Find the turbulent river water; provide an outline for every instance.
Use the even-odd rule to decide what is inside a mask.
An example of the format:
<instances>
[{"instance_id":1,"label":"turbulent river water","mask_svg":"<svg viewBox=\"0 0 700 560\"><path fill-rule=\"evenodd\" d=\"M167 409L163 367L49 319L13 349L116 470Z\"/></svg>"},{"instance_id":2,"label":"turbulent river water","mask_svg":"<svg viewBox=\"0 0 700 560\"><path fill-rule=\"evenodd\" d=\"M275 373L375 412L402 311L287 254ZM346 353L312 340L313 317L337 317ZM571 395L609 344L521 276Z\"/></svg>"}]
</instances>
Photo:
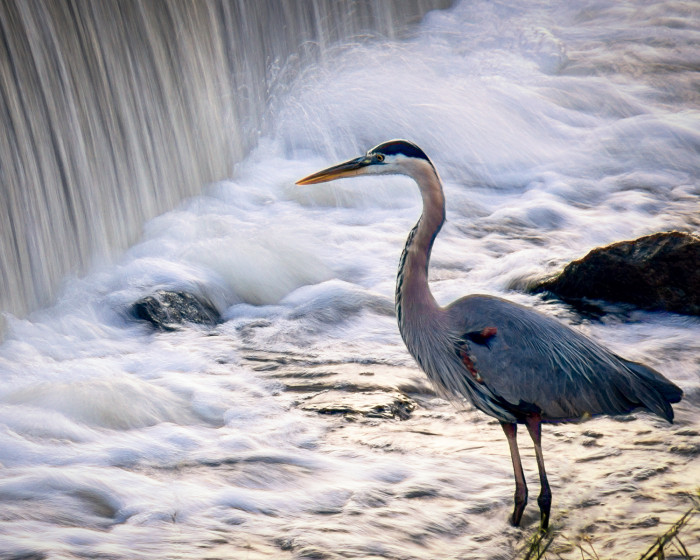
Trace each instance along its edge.
<instances>
[{"instance_id":1,"label":"turbulent river water","mask_svg":"<svg viewBox=\"0 0 700 560\"><path fill-rule=\"evenodd\" d=\"M673 426L645 413L544 428L544 452L554 496L550 558L637 558L693 504L689 497L700 485L700 321L694 317L626 309L595 320L523 290L529 281L546 276L596 246L663 230L698 232L700 184L700 7L694 2L528 2L517 4L468 1L426 15L409 38L360 39L335 45L321 61L305 66L271 98L265 117L268 130L226 180L201 187L201 193L145 224L141 238L115 262L65 282L56 303L23 319L7 316L7 334L0 348L0 558L221 559L228 558L509 559L518 557L538 525L536 465L526 438L520 438L532 498L520 529L508 525L514 487L508 447L498 424L467 406L460 410L436 396L402 345L393 311L394 275L405 237L420 214L420 196L408 178L359 179L306 187L294 186L294 180L394 137L410 138L430 155L446 183L447 222L436 242L431 265L432 290L440 304L472 292L500 295L556 316L625 357L653 365L685 390ZM130 304L158 289L184 290L210 299L224 317L217 327L156 332L128 315ZM695 521L681 535L689 552L700 555L700 525Z\"/></svg>"}]
</instances>

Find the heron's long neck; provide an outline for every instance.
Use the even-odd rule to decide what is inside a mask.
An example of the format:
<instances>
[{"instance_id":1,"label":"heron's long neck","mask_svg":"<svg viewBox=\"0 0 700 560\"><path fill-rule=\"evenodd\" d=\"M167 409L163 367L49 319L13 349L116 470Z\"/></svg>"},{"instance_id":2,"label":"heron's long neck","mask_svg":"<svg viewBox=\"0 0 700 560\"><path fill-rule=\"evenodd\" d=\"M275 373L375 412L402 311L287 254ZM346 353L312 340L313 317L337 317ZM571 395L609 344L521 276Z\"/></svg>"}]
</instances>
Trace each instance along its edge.
<instances>
[{"instance_id":1,"label":"heron's long neck","mask_svg":"<svg viewBox=\"0 0 700 560\"><path fill-rule=\"evenodd\" d=\"M440 317L441 311L429 288L428 277L429 261L433 243L445 220L445 209L443 189L439 179L432 166L426 166L415 173L414 178L419 185L423 201L423 213L408 237L400 261L396 289L396 309L399 329L410 350L409 339L413 325L418 329L430 328L431 323Z\"/></svg>"}]
</instances>

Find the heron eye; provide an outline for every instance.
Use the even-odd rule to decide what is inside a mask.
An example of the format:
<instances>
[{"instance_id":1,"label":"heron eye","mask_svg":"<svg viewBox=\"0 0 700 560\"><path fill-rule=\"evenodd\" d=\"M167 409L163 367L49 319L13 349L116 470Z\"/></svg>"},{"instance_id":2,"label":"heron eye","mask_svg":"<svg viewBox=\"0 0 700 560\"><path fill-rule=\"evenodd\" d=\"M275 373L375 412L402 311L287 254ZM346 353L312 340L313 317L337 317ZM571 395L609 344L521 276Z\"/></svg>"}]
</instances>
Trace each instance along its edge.
<instances>
[{"instance_id":1,"label":"heron eye","mask_svg":"<svg viewBox=\"0 0 700 560\"><path fill-rule=\"evenodd\" d=\"M382 162L385 160L385 156L383 154L379 153L375 155L376 160L381 163Z\"/></svg>"}]
</instances>

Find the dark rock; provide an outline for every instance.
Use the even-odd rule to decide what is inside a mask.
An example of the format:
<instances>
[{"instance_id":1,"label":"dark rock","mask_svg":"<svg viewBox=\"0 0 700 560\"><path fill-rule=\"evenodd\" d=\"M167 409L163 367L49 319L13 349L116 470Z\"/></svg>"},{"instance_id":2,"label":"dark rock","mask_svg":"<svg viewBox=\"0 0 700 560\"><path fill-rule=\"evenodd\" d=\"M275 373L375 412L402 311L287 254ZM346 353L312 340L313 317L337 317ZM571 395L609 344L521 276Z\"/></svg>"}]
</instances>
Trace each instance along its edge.
<instances>
[{"instance_id":1,"label":"dark rock","mask_svg":"<svg viewBox=\"0 0 700 560\"><path fill-rule=\"evenodd\" d=\"M148 321L158 329L168 331L176 330L181 324L190 323L213 326L220 322L220 314L212 304L204 298L185 292L174 292L161 290L134 303L131 309L131 314L138 319Z\"/></svg>"},{"instance_id":2,"label":"dark rock","mask_svg":"<svg viewBox=\"0 0 700 560\"><path fill-rule=\"evenodd\" d=\"M344 391L328 390L317 394L305 401L300 408L322 414L339 414L349 416L355 415L364 417L389 419L396 418L403 420L408 419L417 404L405 395L394 391L374 391L350 393Z\"/></svg>"},{"instance_id":3,"label":"dark rock","mask_svg":"<svg viewBox=\"0 0 700 560\"><path fill-rule=\"evenodd\" d=\"M636 528L645 528L654 527L658 525L660 521L660 517L656 516L647 515L639 518L632 522L630 526Z\"/></svg>"},{"instance_id":4,"label":"dark rock","mask_svg":"<svg viewBox=\"0 0 700 560\"><path fill-rule=\"evenodd\" d=\"M700 237L680 232L662 232L629 241L620 242L601 248L595 249L582 258L567 265L558 276L538 283L530 288L531 293L549 292L574 305L582 300L601 300L631 304L639 308L650 310L662 310L691 315L700 315Z\"/></svg>"},{"instance_id":5,"label":"dark rock","mask_svg":"<svg viewBox=\"0 0 700 560\"><path fill-rule=\"evenodd\" d=\"M590 438L597 439L604 437L604 434L590 430L587 430L582 433L582 435Z\"/></svg>"},{"instance_id":6,"label":"dark rock","mask_svg":"<svg viewBox=\"0 0 700 560\"><path fill-rule=\"evenodd\" d=\"M670 452L675 454L689 456L693 456L700 455L700 445L692 443L687 444L683 444L675 445L670 447Z\"/></svg>"},{"instance_id":7,"label":"dark rock","mask_svg":"<svg viewBox=\"0 0 700 560\"><path fill-rule=\"evenodd\" d=\"M409 499L422 498L431 498L440 495L437 489L433 487L425 485L420 485L405 492L404 497Z\"/></svg>"}]
</instances>

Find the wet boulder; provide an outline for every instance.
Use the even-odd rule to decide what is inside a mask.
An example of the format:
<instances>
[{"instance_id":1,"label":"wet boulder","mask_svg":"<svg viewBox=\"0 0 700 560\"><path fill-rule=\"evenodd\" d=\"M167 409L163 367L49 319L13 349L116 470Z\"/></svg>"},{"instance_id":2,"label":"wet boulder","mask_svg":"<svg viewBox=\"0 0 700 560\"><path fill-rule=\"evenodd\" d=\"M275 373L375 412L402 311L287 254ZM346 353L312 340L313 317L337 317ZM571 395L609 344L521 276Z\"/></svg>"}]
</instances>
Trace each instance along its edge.
<instances>
[{"instance_id":1,"label":"wet boulder","mask_svg":"<svg viewBox=\"0 0 700 560\"><path fill-rule=\"evenodd\" d=\"M583 300L604 300L610 302L631 304L639 308L650 310L661 310L692 315L700 315L700 238L694 235L674 231L653 234L630 241L624 241L593 250L581 259L572 262L556 277L539 282L530 288L533 293L549 292L563 300L574 304Z\"/></svg>"},{"instance_id":2,"label":"wet boulder","mask_svg":"<svg viewBox=\"0 0 700 560\"><path fill-rule=\"evenodd\" d=\"M159 290L153 294L139 300L133 304L130 311L132 316L138 319L150 322L157 329L167 331L175 330L183 324L190 323L213 326L220 322L220 314L211 302L200 296L196 296L190 293L179 291L171 291Z\"/></svg>"}]
</instances>

